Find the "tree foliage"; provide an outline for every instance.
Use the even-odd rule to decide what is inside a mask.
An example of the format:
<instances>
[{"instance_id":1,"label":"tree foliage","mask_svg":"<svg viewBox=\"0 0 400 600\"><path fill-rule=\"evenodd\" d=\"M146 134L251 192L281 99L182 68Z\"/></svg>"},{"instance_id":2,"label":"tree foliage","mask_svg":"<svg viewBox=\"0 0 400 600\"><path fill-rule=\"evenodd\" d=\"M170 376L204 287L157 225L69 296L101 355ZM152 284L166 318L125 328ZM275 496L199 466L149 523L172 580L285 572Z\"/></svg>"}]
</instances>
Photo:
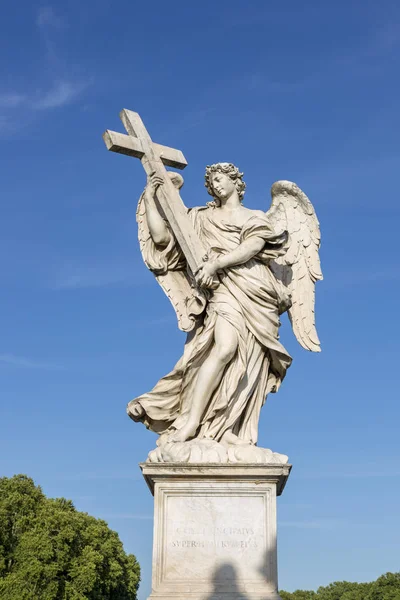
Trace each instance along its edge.
<instances>
[{"instance_id":1,"label":"tree foliage","mask_svg":"<svg viewBox=\"0 0 400 600\"><path fill-rule=\"evenodd\" d=\"M371 583L367 583L335 582L325 587L318 588L317 592L311 591L297 590L291 593L283 591L280 591L281 600L400 600L400 573L387 573Z\"/></svg>"},{"instance_id":2,"label":"tree foliage","mask_svg":"<svg viewBox=\"0 0 400 600\"><path fill-rule=\"evenodd\" d=\"M109 529L106 522L76 510L71 501L63 499L48 499L28 476L18 475L11 478L0 478L0 599L8 600L135 600L140 578L140 567L133 555L127 555L117 534Z\"/></svg>"},{"instance_id":3,"label":"tree foliage","mask_svg":"<svg viewBox=\"0 0 400 600\"><path fill-rule=\"evenodd\" d=\"M376 581L371 584L371 587L366 600L400 600L400 572L396 573L387 573L378 578Z\"/></svg>"},{"instance_id":4,"label":"tree foliage","mask_svg":"<svg viewBox=\"0 0 400 600\"><path fill-rule=\"evenodd\" d=\"M295 592L291 593L283 591L280 591L280 595L282 599L283 600L315 600L317 597L316 592L312 591L300 590L296 590Z\"/></svg>"}]
</instances>

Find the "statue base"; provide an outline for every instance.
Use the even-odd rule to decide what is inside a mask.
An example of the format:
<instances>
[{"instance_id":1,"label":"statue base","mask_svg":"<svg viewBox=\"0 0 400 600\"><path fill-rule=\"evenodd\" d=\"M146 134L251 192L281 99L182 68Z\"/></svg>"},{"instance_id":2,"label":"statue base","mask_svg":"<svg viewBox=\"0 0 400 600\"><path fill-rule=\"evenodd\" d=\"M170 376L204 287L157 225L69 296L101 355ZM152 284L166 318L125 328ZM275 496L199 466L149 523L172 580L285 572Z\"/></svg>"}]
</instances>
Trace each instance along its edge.
<instances>
[{"instance_id":1,"label":"statue base","mask_svg":"<svg viewBox=\"0 0 400 600\"><path fill-rule=\"evenodd\" d=\"M245 464L287 464L288 460L288 456L277 453L269 449L259 447L253 444L226 444L208 439L195 439L183 442L171 442L167 439L163 441L161 436L158 441L157 448L151 451L148 456L147 462L160 463L210 464L240 463Z\"/></svg>"},{"instance_id":2,"label":"statue base","mask_svg":"<svg viewBox=\"0 0 400 600\"><path fill-rule=\"evenodd\" d=\"M292 466L285 464L203 464L151 463L147 462L140 465L145 479L154 497L154 524L152 592L148 600L280 600L277 580L276 497L282 493Z\"/></svg>"}]
</instances>

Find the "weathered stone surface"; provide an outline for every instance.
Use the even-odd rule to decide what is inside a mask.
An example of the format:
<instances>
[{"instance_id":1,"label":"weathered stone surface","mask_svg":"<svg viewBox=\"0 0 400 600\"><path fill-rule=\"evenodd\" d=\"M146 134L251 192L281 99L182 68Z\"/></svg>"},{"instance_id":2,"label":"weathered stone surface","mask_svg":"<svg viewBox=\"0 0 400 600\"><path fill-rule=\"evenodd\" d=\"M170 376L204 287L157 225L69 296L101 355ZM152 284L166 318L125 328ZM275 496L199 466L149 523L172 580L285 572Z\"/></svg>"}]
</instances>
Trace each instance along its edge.
<instances>
[{"instance_id":1,"label":"weathered stone surface","mask_svg":"<svg viewBox=\"0 0 400 600\"><path fill-rule=\"evenodd\" d=\"M214 440L202 439L196 439L186 442L168 442L161 444L154 450L149 453L148 462L155 463L179 463L196 464L219 463L223 464L228 463L257 464L287 464L288 460L288 456L274 452L270 449L266 449L253 445L231 445L215 442Z\"/></svg>"},{"instance_id":2,"label":"weathered stone surface","mask_svg":"<svg viewBox=\"0 0 400 600\"><path fill-rule=\"evenodd\" d=\"M146 480L155 497L154 516L153 568L151 600L167 598L177 600L245 600L279 600L278 591L276 553L276 496L281 493L290 472L290 465L172 465L143 463L141 467Z\"/></svg>"},{"instance_id":3,"label":"weathered stone surface","mask_svg":"<svg viewBox=\"0 0 400 600\"><path fill-rule=\"evenodd\" d=\"M315 283L322 278L319 258L320 228L313 206L304 192L293 181L277 181L271 188L272 204L267 212L247 208L244 204L245 189L244 174L232 163L218 163L205 167L205 186L213 201L188 210L179 194L184 181L180 175L166 171L165 164L184 169L187 163L181 151L154 143L138 113L124 109L120 115L128 135L106 131L104 138L107 149L139 158L147 175L147 184L139 200L137 213L140 247L145 264L152 271L174 307L180 328L188 333L183 355L170 373L160 379L150 392L144 393L128 403L127 412L131 418L160 434L157 448L150 456L150 461L207 462L270 462L283 460L270 450L256 449L260 412L268 395L278 390L292 359L279 340L280 317L288 311L295 336L304 348L319 353L320 345L315 324Z\"/></svg>"}]
</instances>

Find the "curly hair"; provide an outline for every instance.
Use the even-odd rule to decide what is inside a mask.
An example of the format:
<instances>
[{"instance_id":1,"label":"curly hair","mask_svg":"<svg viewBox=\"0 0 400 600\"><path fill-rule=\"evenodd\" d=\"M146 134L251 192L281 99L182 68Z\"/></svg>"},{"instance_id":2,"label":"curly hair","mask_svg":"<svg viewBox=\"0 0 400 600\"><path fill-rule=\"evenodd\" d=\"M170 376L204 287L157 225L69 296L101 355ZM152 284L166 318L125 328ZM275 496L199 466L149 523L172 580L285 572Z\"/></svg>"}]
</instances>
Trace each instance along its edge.
<instances>
[{"instance_id":1,"label":"curly hair","mask_svg":"<svg viewBox=\"0 0 400 600\"><path fill-rule=\"evenodd\" d=\"M228 175L230 179L234 182L239 196L240 202L243 202L246 185L243 179L243 175L236 166L231 163L217 163L206 167L205 178L205 186L209 195L210 195L214 198L213 202L208 203L208 206L219 206L219 200L215 196L212 185L212 173L219 172Z\"/></svg>"}]
</instances>

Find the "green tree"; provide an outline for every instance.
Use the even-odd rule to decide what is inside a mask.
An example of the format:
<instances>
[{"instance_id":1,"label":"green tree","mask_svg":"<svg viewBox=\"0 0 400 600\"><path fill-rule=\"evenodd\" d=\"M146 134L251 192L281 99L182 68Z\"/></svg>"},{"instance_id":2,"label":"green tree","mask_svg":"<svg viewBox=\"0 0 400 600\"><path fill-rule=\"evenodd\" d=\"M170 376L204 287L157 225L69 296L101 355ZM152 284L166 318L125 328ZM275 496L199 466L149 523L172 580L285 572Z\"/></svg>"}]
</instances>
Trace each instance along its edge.
<instances>
[{"instance_id":1,"label":"green tree","mask_svg":"<svg viewBox=\"0 0 400 600\"><path fill-rule=\"evenodd\" d=\"M325 587L318 588L317 593L317 600L364 600L365 596L359 594L366 589L361 587L369 584L361 584L344 581L341 582L335 582Z\"/></svg>"},{"instance_id":2,"label":"green tree","mask_svg":"<svg viewBox=\"0 0 400 600\"><path fill-rule=\"evenodd\" d=\"M364 600L400 600L400 573L387 573L380 577L370 585L370 589L369 593Z\"/></svg>"},{"instance_id":3,"label":"green tree","mask_svg":"<svg viewBox=\"0 0 400 600\"><path fill-rule=\"evenodd\" d=\"M126 554L117 534L109 529L106 522L77 511L69 500L61 499L48 499L29 477L18 475L12 478L0 478L0 598L4 600L135 600L140 578L140 568L134 556Z\"/></svg>"},{"instance_id":4,"label":"green tree","mask_svg":"<svg viewBox=\"0 0 400 600\"><path fill-rule=\"evenodd\" d=\"M367 583L335 582L325 587L318 588L317 592L298 590L291 593L283 591L279 591L282 600L400 600L400 572L398 573L387 573L378 578L375 582Z\"/></svg>"},{"instance_id":5,"label":"green tree","mask_svg":"<svg viewBox=\"0 0 400 600\"><path fill-rule=\"evenodd\" d=\"M291 593L283 591L278 592L283 600L317 600L317 596L315 592L313 591L299 590L297 590Z\"/></svg>"},{"instance_id":6,"label":"green tree","mask_svg":"<svg viewBox=\"0 0 400 600\"><path fill-rule=\"evenodd\" d=\"M352 585L351 589L347 591L342 595L341 600L366 600L367 595L371 586L371 583L357 583Z\"/></svg>"}]
</instances>

